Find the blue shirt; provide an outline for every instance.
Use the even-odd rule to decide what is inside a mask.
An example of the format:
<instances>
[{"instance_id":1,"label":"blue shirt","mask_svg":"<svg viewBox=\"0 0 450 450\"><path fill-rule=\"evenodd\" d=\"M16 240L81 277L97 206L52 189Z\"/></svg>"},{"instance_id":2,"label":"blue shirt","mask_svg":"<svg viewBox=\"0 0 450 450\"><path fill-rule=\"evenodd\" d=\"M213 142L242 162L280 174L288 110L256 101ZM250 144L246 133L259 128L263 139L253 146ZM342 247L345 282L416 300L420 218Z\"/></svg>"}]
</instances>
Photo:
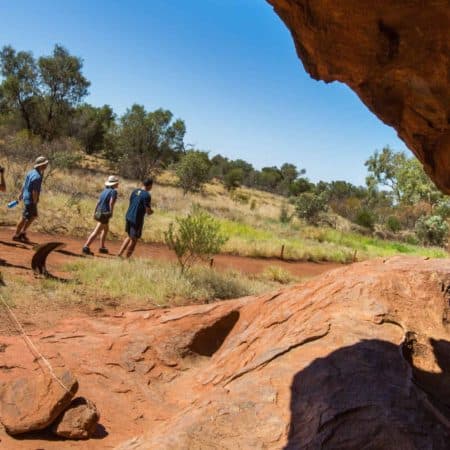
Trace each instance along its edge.
<instances>
[{"instance_id":1,"label":"blue shirt","mask_svg":"<svg viewBox=\"0 0 450 450\"><path fill-rule=\"evenodd\" d=\"M33 199L32 192L36 190L39 194L41 190L42 180L42 175L36 168L27 173L22 192L22 198L25 205L29 205L33 203Z\"/></svg>"},{"instance_id":2,"label":"blue shirt","mask_svg":"<svg viewBox=\"0 0 450 450\"><path fill-rule=\"evenodd\" d=\"M145 190L141 189L137 189L132 192L130 198L130 202L128 210L126 216L126 220L138 226L143 224L144 219L146 212L146 208L150 208L151 204L151 196L149 192Z\"/></svg>"},{"instance_id":3,"label":"blue shirt","mask_svg":"<svg viewBox=\"0 0 450 450\"><path fill-rule=\"evenodd\" d=\"M111 210L110 203L112 199L116 201L118 195L116 189L110 187L106 187L101 193L97 204L96 211L105 212L111 212Z\"/></svg>"}]
</instances>

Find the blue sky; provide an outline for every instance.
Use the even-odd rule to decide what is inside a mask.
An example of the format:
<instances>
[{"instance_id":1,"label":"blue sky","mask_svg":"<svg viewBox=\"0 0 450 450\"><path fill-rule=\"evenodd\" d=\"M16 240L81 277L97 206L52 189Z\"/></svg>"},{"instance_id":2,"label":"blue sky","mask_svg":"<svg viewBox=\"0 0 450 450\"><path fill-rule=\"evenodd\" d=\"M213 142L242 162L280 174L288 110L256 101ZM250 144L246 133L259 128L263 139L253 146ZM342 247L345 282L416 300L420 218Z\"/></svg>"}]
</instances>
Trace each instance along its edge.
<instances>
[{"instance_id":1,"label":"blue sky","mask_svg":"<svg viewBox=\"0 0 450 450\"><path fill-rule=\"evenodd\" d=\"M68 2L53 0L16 0L12 2L0 2L2 21L0 45L10 44L18 50L30 50L37 56L50 53L55 43L61 43L72 53L83 58L85 75L91 82L89 102L95 105L110 104L119 115L135 102L145 105L149 111L163 106L185 121L188 129L186 142L204 150L246 160L258 168L290 162L306 170L312 181L342 179L362 185L366 172L363 163L373 151L387 145L399 150L406 149L393 130L385 125L366 109L351 90L339 83L326 84L312 80L305 72L296 54L292 40L285 26L264 0L131 0L127 1L105 0Z\"/></svg>"}]
</instances>

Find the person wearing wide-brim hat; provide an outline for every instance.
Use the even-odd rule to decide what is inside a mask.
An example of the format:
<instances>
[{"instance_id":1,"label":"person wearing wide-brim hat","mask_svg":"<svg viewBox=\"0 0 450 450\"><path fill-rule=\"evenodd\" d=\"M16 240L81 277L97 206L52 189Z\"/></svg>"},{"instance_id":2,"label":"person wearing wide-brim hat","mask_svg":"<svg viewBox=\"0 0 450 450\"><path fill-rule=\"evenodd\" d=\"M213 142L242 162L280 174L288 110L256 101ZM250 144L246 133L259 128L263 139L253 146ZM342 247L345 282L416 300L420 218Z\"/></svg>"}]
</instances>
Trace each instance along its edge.
<instances>
[{"instance_id":1,"label":"person wearing wide-brim hat","mask_svg":"<svg viewBox=\"0 0 450 450\"><path fill-rule=\"evenodd\" d=\"M27 173L23 187L18 200L23 200L24 206L23 215L17 226L15 235L13 236L13 240L28 243L30 242L26 234L27 229L38 216L38 206L43 178L44 173L49 163L48 159L43 156L39 156L34 163L34 168Z\"/></svg>"},{"instance_id":2,"label":"person wearing wide-brim hat","mask_svg":"<svg viewBox=\"0 0 450 450\"><path fill-rule=\"evenodd\" d=\"M90 245L100 233L100 243L99 253L108 253L108 250L105 245L105 241L109 230L109 222L113 215L114 208L117 197L117 188L119 184L119 179L115 176L111 175L106 181L104 190L100 194L95 210L94 215L95 220L98 222L95 228L88 238L82 249L82 253L88 255L94 255L90 249Z\"/></svg>"}]
</instances>

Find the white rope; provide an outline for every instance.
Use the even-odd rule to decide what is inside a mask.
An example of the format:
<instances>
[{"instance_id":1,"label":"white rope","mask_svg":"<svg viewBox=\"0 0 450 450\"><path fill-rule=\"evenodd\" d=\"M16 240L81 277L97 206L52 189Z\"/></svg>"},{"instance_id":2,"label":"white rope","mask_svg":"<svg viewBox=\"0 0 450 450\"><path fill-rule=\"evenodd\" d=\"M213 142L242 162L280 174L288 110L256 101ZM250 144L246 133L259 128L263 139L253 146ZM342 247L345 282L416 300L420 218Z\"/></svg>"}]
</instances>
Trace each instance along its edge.
<instances>
[{"instance_id":1,"label":"white rope","mask_svg":"<svg viewBox=\"0 0 450 450\"><path fill-rule=\"evenodd\" d=\"M29 347L30 351L37 360L41 359L45 365L48 369L50 374L60 385L65 391L72 395L72 393L57 376L48 360L41 354L35 345L28 336L25 332L22 326L17 318L1 294L0 295L0 299L3 303L6 308L13 322L21 334L23 338Z\"/></svg>"}]
</instances>

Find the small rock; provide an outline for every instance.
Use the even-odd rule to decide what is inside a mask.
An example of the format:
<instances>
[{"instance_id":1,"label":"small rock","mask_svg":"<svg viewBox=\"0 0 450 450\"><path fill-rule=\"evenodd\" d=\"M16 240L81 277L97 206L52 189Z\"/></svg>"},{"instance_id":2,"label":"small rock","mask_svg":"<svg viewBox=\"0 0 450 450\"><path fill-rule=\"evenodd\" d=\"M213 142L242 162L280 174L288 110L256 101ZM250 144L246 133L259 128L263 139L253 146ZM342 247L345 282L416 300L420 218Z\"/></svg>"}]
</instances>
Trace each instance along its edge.
<instances>
[{"instance_id":1,"label":"small rock","mask_svg":"<svg viewBox=\"0 0 450 450\"><path fill-rule=\"evenodd\" d=\"M42 430L51 424L69 405L78 388L78 382L69 370L56 370L55 373L63 385L67 387L67 392L57 380L48 374L21 378L8 382L0 383L0 421L10 435L14 435L32 431Z\"/></svg>"},{"instance_id":2,"label":"small rock","mask_svg":"<svg viewBox=\"0 0 450 450\"><path fill-rule=\"evenodd\" d=\"M57 419L52 428L53 433L61 437L69 439L87 439L92 436L96 429L100 416L94 403L82 397L74 399L67 410Z\"/></svg>"}]
</instances>

